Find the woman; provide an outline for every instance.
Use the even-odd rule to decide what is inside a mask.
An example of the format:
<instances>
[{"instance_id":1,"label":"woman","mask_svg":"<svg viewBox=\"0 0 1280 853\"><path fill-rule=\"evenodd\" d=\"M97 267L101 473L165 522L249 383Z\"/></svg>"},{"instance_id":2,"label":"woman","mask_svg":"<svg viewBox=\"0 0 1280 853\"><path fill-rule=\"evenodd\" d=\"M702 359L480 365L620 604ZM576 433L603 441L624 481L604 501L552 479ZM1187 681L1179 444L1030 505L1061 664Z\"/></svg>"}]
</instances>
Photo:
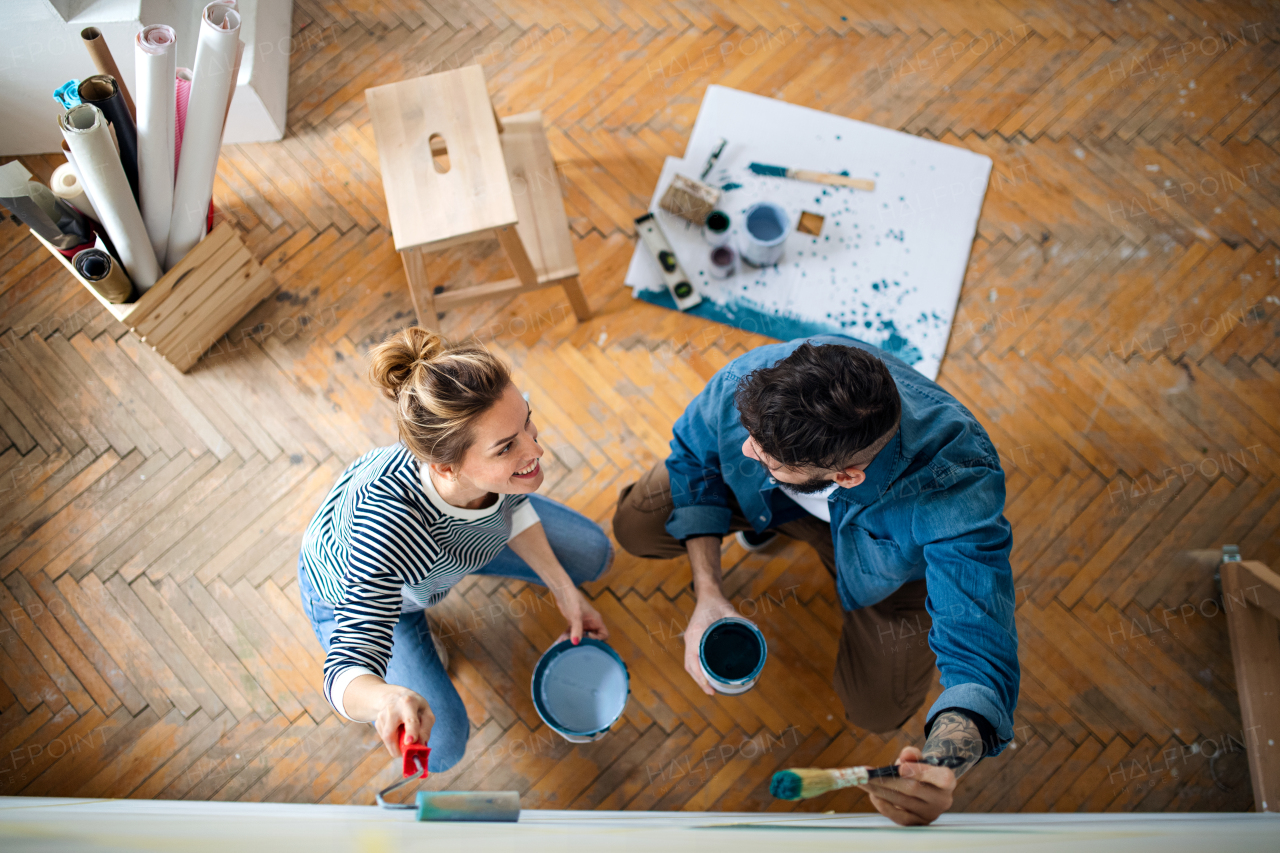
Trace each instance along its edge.
<instances>
[{"instance_id":1,"label":"woman","mask_svg":"<svg viewBox=\"0 0 1280 853\"><path fill-rule=\"evenodd\" d=\"M600 577L612 560L612 547L600 527L581 515L535 492L544 480L539 460L543 454L528 404L513 383L506 366L477 343L451 344L430 331L410 326L371 350L370 378L395 402L400 444L372 450L347 467L306 530L298 569L302 605L325 652L324 695L341 715L355 721L372 721L391 756L399 756L397 729L403 725L409 742L425 742L431 749L428 770L438 773L455 765L463 755L470 729L465 708L447 673L423 611L441 600L462 577L473 573L517 578L548 586L568 624L564 638L608 637L600 616L576 585Z\"/></svg>"}]
</instances>

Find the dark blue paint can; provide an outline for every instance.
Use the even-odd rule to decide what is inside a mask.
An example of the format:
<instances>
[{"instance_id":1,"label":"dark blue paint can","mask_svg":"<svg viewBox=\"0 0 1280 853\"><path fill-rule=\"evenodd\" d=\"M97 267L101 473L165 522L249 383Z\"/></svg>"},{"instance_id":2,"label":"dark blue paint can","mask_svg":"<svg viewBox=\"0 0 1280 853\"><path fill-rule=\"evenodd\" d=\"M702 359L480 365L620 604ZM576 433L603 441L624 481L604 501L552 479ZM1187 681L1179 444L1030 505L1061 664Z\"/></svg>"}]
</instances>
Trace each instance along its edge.
<instances>
[{"instance_id":1,"label":"dark blue paint can","mask_svg":"<svg viewBox=\"0 0 1280 853\"><path fill-rule=\"evenodd\" d=\"M763 635L754 623L738 616L729 616L716 621L704 633L700 642L699 657L702 672L717 693L736 694L745 692L754 686L767 658L767 645Z\"/></svg>"}]
</instances>

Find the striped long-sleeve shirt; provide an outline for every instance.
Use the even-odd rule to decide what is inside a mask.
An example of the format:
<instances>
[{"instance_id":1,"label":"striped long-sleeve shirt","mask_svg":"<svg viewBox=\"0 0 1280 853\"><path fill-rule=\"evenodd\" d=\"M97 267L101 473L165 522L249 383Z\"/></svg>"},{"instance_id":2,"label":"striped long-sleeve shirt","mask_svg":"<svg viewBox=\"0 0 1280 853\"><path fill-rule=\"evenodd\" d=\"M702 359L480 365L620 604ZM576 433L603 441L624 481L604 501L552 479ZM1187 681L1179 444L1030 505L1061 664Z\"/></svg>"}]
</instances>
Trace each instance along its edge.
<instances>
[{"instance_id":1,"label":"striped long-sleeve shirt","mask_svg":"<svg viewBox=\"0 0 1280 853\"><path fill-rule=\"evenodd\" d=\"M431 606L444 598L454 583L494 559L510 539L540 520L525 495L500 495L492 506L475 510L454 507L443 500L431 482L425 467L401 444L366 452L345 470L306 529L301 554L303 567L316 591L335 608L336 625L324 665L324 694L336 710L349 719L342 701L346 686L362 673L385 677L392 650L394 628L402 612Z\"/></svg>"}]
</instances>

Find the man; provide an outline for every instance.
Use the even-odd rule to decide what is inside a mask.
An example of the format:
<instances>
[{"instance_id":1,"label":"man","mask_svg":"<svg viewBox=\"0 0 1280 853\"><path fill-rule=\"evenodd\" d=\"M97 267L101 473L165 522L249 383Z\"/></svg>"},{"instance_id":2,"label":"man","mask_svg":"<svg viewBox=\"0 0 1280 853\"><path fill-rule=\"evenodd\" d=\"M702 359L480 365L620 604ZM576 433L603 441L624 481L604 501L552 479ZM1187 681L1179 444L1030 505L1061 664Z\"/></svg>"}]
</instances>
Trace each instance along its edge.
<instances>
[{"instance_id":1,"label":"man","mask_svg":"<svg viewBox=\"0 0 1280 853\"><path fill-rule=\"evenodd\" d=\"M866 786L878 811L903 825L929 823L950 807L956 779L985 755L997 755L1010 740L1020 678L1014 617L1010 527L1002 514L1006 486L996 450L975 417L948 393L893 356L850 338L826 336L757 348L719 370L675 424L670 457L623 491L613 522L618 544L636 556L666 559L688 553L697 603L685 636L685 668L708 695L714 694L698 666L698 644L709 623L737 611L721 592L720 539L734 530L746 548L761 548L778 532L810 543L832 575L845 613L833 683L851 724L881 734L900 728L922 705L937 664L944 690L927 714L924 748L906 747L898 759L904 779L875 780Z\"/></svg>"}]
</instances>

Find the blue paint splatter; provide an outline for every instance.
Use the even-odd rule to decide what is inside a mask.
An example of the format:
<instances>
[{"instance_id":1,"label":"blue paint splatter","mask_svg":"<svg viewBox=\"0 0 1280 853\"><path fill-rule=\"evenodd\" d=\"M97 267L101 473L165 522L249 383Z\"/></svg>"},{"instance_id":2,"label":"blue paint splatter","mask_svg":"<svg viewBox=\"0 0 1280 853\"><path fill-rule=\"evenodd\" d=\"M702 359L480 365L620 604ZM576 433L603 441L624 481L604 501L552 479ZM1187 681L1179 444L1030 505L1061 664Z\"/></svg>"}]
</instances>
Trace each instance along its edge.
<instances>
[{"instance_id":1,"label":"blue paint splatter","mask_svg":"<svg viewBox=\"0 0 1280 853\"><path fill-rule=\"evenodd\" d=\"M913 344L899 333L892 320L882 319L880 323L880 331L888 332L888 337L879 346L909 364L916 364L923 360L921 353Z\"/></svg>"},{"instance_id":2,"label":"blue paint splatter","mask_svg":"<svg viewBox=\"0 0 1280 853\"><path fill-rule=\"evenodd\" d=\"M741 184L734 182L730 182L725 184L720 188L724 191L730 191L735 190L741 188Z\"/></svg>"}]
</instances>

